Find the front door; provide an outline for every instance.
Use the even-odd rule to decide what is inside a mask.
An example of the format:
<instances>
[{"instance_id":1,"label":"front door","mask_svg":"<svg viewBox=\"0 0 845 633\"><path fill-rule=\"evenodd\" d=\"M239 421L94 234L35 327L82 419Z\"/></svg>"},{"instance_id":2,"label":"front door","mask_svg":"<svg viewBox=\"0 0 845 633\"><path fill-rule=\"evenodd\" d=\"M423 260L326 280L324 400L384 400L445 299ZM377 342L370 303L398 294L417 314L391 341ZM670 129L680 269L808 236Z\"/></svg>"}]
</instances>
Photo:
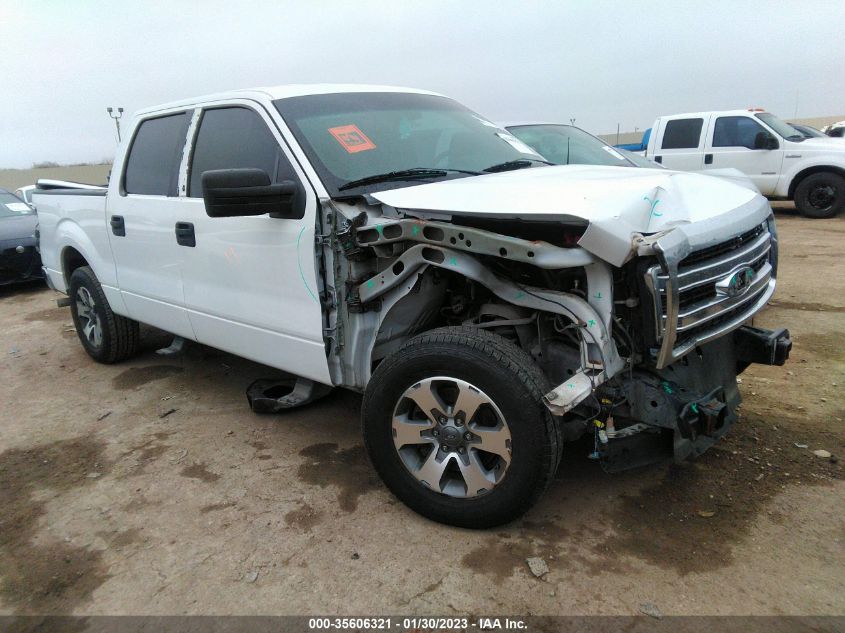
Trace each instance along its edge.
<instances>
[{"instance_id":1,"label":"front door","mask_svg":"<svg viewBox=\"0 0 845 633\"><path fill-rule=\"evenodd\" d=\"M773 135L751 116L715 116L708 137L709 141L705 151L705 159L704 169L735 168L746 174L760 190L763 195L770 195L774 193L782 166L784 152L781 146L776 149L755 149L757 136L762 133L769 138Z\"/></svg>"},{"instance_id":2,"label":"front door","mask_svg":"<svg viewBox=\"0 0 845 633\"><path fill-rule=\"evenodd\" d=\"M330 383L323 336L323 319L315 263L315 227L317 207L316 195L292 157L274 123L262 108L249 102L239 102L205 109L193 126L194 143L187 170L178 221L192 226L196 244L180 246L181 273L184 280L185 304L192 327L200 342L324 383ZM230 168L261 168L273 181L292 180L301 186L297 196L301 218L293 219L272 218L268 215L211 219L206 213L202 196L202 172Z\"/></svg>"}]
</instances>

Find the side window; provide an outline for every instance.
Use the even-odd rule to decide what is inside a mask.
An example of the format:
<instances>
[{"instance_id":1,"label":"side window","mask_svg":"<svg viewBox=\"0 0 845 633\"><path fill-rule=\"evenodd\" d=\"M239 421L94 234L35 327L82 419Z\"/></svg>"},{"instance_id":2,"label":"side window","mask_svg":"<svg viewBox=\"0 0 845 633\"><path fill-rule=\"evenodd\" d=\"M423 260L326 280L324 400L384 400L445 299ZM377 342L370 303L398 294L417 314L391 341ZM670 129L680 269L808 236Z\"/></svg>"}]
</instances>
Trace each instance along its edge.
<instances>
[{"instance_id":1,"label":"side window","mask_svg":"<svg viewBox=\"0 0 845 633\"><path fill-rule=\"evenodd\" d=\"M662 143L662 149L677 149L698 148L700 137L703 124L703 119L699 118L691 119L677 119L668 121L665 128Z\"/></svg>"},{"instance_id":2,"label":"side window","mask_svg":"<svg viewBox=\"0 0 845 633\"><path fill-rule=\"evenodd\" d=\"M202 198L202 173L209 170L239 168L259 168L265 171L274 183L283 180L299 180L281 148L262 118L252 110L242 107L230 107L207 110L203 113L191 160L188 197Z\"/></svg>"},{"instance_id":3,"label":"side window","mask_svg":"<svg viewBox=\"0 0 845 633\"><path fill-rule=\"evenodd\" d=\"M719 117L716 121L714 128L713 147L745 147L751 149L755 149L755 139L758 133L765 132L764 128L752 118L741 116L730 116L726 117Z\"/></svg>"},{"instance_id":4,"label":"side window","mask_svg":"<svg viewBox=\"0 0 845 633\"><path fill-rule=\"evenodd\" d=\"M176 196L179 167L189 121L188 113L176 114L143 121L137 130L130 149L125 169L124 184L124 193L169 196Z\"/></svg>"}]
</instances>

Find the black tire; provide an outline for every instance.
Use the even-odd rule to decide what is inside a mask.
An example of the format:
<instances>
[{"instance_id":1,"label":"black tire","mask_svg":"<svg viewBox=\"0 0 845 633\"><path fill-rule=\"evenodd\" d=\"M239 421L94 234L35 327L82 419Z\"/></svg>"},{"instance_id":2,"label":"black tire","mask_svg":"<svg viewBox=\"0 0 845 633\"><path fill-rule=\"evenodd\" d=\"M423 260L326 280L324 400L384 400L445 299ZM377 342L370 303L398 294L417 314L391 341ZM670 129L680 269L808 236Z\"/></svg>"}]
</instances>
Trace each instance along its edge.
<instances>
[{"instance_id":1,"label":"black tire","mask_svg":"<svg viewBox=\"0 0 845 633\"><path fill-rule=\"evenodd\" d=\"M99 282L90 267L85 266L75 269L71 276L69 287L70 306L75 327L81 343L88 354L99 363L112 364L128 358L137 353L140 339L138 322L113 313ZM83 327L89 322L86 316L80 317L81 299L80 290L83 295L87 292L93 300L93 311L100 329L99 345L86 334Z\"/></svg>"},{"instance_id":2,"label":"black tire","mask_svg":"<svg viewBox=\"0 0 845 633\"><path fill-rule=\"evenodd\" d=\"M817 219L831 218L845 209L845 178L835 173L829 172L819 172L806 177L800 182L795 191L794 201L801 214L808 218Z\"/></svg>"},{"instance_id":3,"label":"black tire","mask_svg":"<svg viewBox=\"0 0 845 633\"><path fill-rule=\"evenodd\" d=\"M471 327L447 327L422 334L410 340L378 366L366 389L362 409L364 440L370 459L383 482L401 501L420 514L439 522L466 528L487 528L510 522L525 513L537 500L552 480L559 464L562 450L561 430L543 403L542 396L548 391L549 383L529 354L500 336ZM503 477L491 490L477 496L459 498L447 495L420 482L407 468L394 445L392 423L395 408L407 390L421 381L436 376L444 376L468 382L486 394L501 411L511 436L511 458Z\"/></svg>"}]
</instances>

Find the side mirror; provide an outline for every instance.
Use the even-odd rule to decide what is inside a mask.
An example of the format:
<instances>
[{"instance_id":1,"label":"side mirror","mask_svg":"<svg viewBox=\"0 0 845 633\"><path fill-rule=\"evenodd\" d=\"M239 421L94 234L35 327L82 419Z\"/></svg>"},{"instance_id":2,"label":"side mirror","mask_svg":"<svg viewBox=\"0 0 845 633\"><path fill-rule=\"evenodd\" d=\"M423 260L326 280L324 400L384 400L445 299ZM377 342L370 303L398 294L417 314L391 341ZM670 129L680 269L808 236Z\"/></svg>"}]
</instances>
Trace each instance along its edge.
<instances>
[{"instance_id":1,"label":"side mirror","mask_svg":"<svg viewBox=\"0 0 845 633\"><path fill-rule=\"evenodd\" d=\"M276 218L288 218L296 216L298 185L292 181L282 181L271 185L270 177L264 170L255 168L242 168L204 171L201 176L203 196L206 212L209 217L228 217L253 216L267 214Z\"/></svg>"},{"instance_id":2,"label":"side mirror","mask_svg":"<svg viewBox=\"0 0 845 633\"><path fill-rule=\"evenodd\" d=\"M776 138L767 132L761 131L756 134L754 144L754 149L771 150L779 148L779 144Z\"/></svg>"}]
</instances>

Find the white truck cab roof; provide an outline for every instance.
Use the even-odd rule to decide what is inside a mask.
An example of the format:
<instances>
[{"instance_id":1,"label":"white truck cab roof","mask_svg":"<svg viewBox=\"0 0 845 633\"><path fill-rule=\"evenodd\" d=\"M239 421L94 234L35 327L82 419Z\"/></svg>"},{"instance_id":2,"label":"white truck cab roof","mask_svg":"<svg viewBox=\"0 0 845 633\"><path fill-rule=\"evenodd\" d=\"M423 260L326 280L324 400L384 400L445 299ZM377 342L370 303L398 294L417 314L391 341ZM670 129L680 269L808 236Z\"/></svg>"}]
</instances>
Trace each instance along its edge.
<instances>
[{"instance_id":1,"label":"white truck cab roof","mask_svg":"<svg viewBox=\"0 0 845 633\"><path fill-rule=\"evenodd\" d=\"M295 97L323 94L373 92L389 92L421 94L444 96L434 92L404 87L362 84L291 84L235 90L209 94L198 97L189 98L145 108L137 111L135 115L143 115L166 110L211 102L238 99L273 100Z\"/></svg>"},{"instance_id":2,"label":"white truck cab roof","mask_svg":"<svg viewBox=\"0 0 845 633\"><path fill-rule=\"evenodd\" d=\"M714 111L709 111L691 112L668 115L659 117L662 119L692 118L700 118L709 117L713 115L724 116L747 116L756 114L767 113L767 110L758 108L746 108L740 109Z\"/></svg>"}]
</instances>

